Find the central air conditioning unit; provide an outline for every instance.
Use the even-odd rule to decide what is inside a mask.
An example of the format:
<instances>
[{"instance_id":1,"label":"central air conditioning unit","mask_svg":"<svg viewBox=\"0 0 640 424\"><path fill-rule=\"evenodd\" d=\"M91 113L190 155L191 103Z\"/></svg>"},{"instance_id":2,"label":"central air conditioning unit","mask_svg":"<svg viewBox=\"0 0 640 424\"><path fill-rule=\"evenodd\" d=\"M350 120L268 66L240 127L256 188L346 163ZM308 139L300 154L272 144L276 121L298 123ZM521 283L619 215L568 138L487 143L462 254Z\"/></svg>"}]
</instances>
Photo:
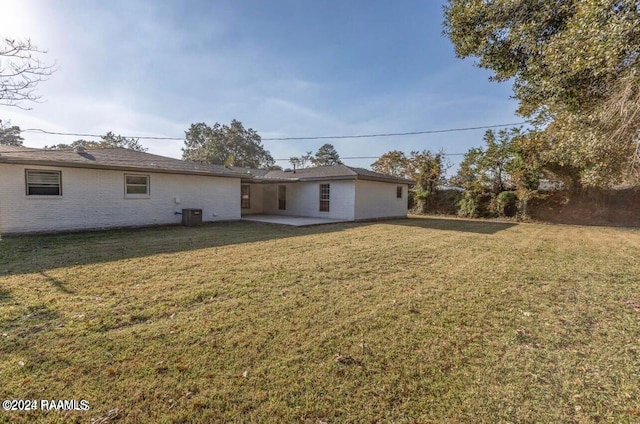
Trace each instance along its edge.
<instances>
[{"instance_id":1,"label":"central air conditioning unit","mask_svg":"<svg viewBox=\"0 0 640 424\"><path fill-rule=\"evenodd\" d=\"M182 209L182 225L187 226L197 226L202 225L202 209Z\"/></svg>"}]
</instances>

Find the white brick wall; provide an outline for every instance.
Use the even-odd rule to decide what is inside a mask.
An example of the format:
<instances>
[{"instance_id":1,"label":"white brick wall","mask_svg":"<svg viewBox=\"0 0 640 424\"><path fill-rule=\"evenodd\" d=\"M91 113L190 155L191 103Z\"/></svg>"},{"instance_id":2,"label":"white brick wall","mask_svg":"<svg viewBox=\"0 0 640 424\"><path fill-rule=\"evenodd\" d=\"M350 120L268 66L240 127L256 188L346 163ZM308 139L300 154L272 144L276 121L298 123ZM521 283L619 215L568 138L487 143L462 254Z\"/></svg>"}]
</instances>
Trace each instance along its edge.
<instances>
[{"instance_id":1,"label":"white brick wall","mask_svg":"<svg viewBox=\"0 0 640 424\"><path fill-rule=\"evenodd\" d=\"M124 175L132 172L90 169L0 164L0 234L45 231L105 228L112 227L180 223L182 217L173 213L184 208L203 208L203 222L240 219L240 178L151 173L139 173L150 176L150 197L143 199L126 199L124 193ZM62 170L62 184L63 196L27 196L25 192L25 169ZM181 200L178 205L174 200L177 196Z\"/></svg>"},{"instance_id":2,"label":"white brick wall","mask_svg":"<svg viewBox=\"0 0 640 424\"><path fill-rule=\"evenodd\" d=\"M407 199L408 191L408 185L404 184L391 183L362 180L357 180L356 183L355 219L359 220L366 219L372 219L388 217L398 217L407 215L408 205ZM402 199L396 198L396 188L401 185L402 187Z\"/></svg>"},{"instance_id":3,"label":"white brick wall","mask_svg":"<svg viewBox=\"0 0 640 424\"><path fill-rule=\"evenodd\" d=\"M288 184L283 184L287 187L286 198L286 211L278 210L277 193L277 184L264 185L263 194L263 212L267 214L274 214L315 217L321 217L346 220L354 220L355 198L355 181L330 180L326 181L302 182ZM319 212L319 184L330 184L330 212Z\"/></svg>"}]
</instances>

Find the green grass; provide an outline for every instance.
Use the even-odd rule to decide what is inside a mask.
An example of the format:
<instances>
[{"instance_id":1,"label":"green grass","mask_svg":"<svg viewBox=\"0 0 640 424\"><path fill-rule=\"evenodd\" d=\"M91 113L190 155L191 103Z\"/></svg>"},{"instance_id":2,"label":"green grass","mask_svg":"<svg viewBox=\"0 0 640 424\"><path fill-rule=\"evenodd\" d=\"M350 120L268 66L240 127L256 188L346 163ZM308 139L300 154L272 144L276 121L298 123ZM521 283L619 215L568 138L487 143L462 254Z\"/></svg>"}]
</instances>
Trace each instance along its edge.
<instances>
[{"instance_id":1,"label":"green grass","mask_svg":"<svg viewBox=\"0 0 640 424\"><path fill-rule=\"evenodd\" d=\"M0 242L0 389L2 399L87 399L92 409L85 412L0 412L0 420L23 422L91 422L266 422L340 423L357 422L640 422L640 231L627 229L519 224L452 219L416 218L384 222L297 228L245 222L214 224L199 228L178 227L50 236L4 238Z\"/></svg>"}]
</instances>

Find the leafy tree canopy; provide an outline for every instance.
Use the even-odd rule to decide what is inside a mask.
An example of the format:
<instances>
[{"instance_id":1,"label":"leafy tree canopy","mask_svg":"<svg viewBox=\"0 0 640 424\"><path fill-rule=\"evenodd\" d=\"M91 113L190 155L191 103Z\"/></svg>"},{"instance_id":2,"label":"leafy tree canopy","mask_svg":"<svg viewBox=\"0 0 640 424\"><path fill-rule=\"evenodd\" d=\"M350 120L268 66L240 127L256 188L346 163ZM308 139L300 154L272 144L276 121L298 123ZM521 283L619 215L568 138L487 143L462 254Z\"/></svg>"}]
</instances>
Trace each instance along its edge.
<instances>
[{"instance_id":1,"label":"leafy tree canopy","mask_svg":"<svg viewBox=\"0 0 640 424\"><path fill-rule=\"evenodd\" d=\"M0 145L22 146L24 140L21 136L21 131L19 126L12 126L10 121L4 121L0 120Z\"/></svg>"},{"instance_id":2,"label":"leafy tree canopy","mask_svg":"<svg viewBox=\"0 0 640 424\"><path fill-rule=\"evenodd\" d=\"M372 169L377 172L398 177L409 177L409 165L410 159L405 156L404 152L395 150L384 154L371 165Z\"/></svg>"},{"instance_id":3,"label":"leafy tree canopy","mask_svg":"<svg viewBox=\"0 0 640 424\"><path fill-rule=\"evenodd\" d=\"M316 166L326 166L331 165L342 164L339 155L333 145L327 143L320 147L315 154L314 158L311 159L313 164Z\"/></svg>"},{"instance_id":4,"label":"leafy tree canopy","mask_svg":"<svg viewBox=\"0 0 640 424\"><path fill-rule=\"evenodd\" d=\"M436 153L427 150L421 151L411 151L411 158L408 162L407 170L409 175L416 183L414 190L418 199L424 198L435 193L437 187L445 182L444 177L447 165L445 162L445 156L443 150Z\"/></svg>"},{"instance_id":5,"label":"leafy tree canopy","mask_svg":"<svg viewBox=\"0 0 640 424\"><path fill-rule=\"evenodd\" d=\"M275 162L272 156L262 145L261 138L256 131L250 128L246 130L242 123L234 119L229 126L216 123L211 127L204 123L192 124L188 131L186 131L185 146L182 150L184 160L250 168L268 168L273 166Z\"/></svg>"},{"instance_id":6,"label":"leafy tree canopy","mask_svg":"<svg viewBox=\"0 0 640 424\"><path fill-rule=\"evenodd\" d=\"M44 147L46 149L58 150L65 149L71 149L79 145L82 145L88 148L125 148L142 152L148 151L147 149L140 144L138 139L134 138L129 138L114 134L113 132L108 132L98 140L86 140L80 139L68 144L63 143Z\"/></svg>"},{"instance_id":7,"label":"leafy tree canopy","mask_svg":"<svg viewBox=\"0 0 640 424\"><path fill-rule=\"evenodd\" d=\"M511 128L498 131L486 130L484 137L485 147L471 148L464 156L457 173L451 180L453 184L471 191L480 192L484 191L493 193L495 195L506 190L520 187L531 190L537 189L542 172L542 160L537 153L541 148L537 145L536 132L528 133L523 133L521 128Z\"/></svg>"},{"instance_id":8,"label":"leafy tree canopy","mask_svg":"<svg viewBox=\"0 0 640 424\"><path fill-rule=\"evenodd\" d=\"M515 97L520 102L518 112L538 124L547 125L542 135L547 139L548 159L554 159L558 168L578 169L583 183L593 185L606 185L620 179L631 158L640 124L640 8L635 0L450 0L445 7L444 33L453 41L457 57L478 57L478 66L494 71L492 79L498 81L512 80Z\"/></svg>"},{"instance_id":9,"label":"leafy tree canopy","mask_svg":"<svg viewBox=\"0 0 640 424\"><path fill-rule=\"evenodd\" d=\"M413 195L417 202L417 208L423 212L426 211L428 203L437 190L439 185L442 185L445 181L444 175L448 165L445 160L445 156L443 151L435 153L428 150L418 151L412 151L408 157L401 151L394 150L384 154L371 165L374 171L383 173L399 177L413 179L416 183L412 190Z\"/></svg>"},{"instance_id":10,"label":"leafy tree canopy","mask_svg":"<svg viewBox=\"0 0 640 424\"><path fill-rule=\"evenodd\" d=\"M515 190L520 203L520 212L525 217L527 213L527 202L536 195L545 162L540 152L545 149L540 147L540 133L535 131L523 133L521 128L511 128L498 131L488 130L484 136L485 147L472 148L466 153L457 173L451 180L453 184L466 189L460 208L462 215L471 216L476 216L480 210L483 197L493 199L494 203L507 190ZM489 208L493 209L500 205L499 201Z\"/></svg>"},{"instance_id":11,"label":"leafy tree canopy","mask_svg":"<svg viewBox=\"0 0 640 424\"><path fill-rule=\"evenodd\" d=\"M314 155L313 155L312 151L308 151L303 155L295 157L290 157L289 161L293 167L297 169L301 169L306 168L313 164Z\"/></svg>"}]
</instances>

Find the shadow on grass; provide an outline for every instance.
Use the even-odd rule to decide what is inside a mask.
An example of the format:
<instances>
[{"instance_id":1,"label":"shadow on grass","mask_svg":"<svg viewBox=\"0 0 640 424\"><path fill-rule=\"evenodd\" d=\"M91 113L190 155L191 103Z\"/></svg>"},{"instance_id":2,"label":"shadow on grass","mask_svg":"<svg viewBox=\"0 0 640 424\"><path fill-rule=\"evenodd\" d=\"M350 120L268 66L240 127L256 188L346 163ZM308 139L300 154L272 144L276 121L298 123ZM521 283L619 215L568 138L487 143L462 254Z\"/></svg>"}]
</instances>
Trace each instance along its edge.
<instances>
[{"instance_id":1,"label":"shadow on grass","mask_svg":"<svg viewBox=\"0 0 640 424\"><path fill-rule=\"evenodd\" d=\"M6 236L0 239L0 277L19 274L38 273L48 280L56 289L66 293L72 293L63 282L51 277L46 271L52 269L77 266L150 256L240 244L260 242L303 236L342 231L347 229L372 224L370 223L344 223L307 227L296 227L274 224L243 221L208 223L199 227L172 226L123 229L43 235Z\"/></svg>"},{"instance_id":2,"label":"shadow on grass","mask_svg":"<svg viewBox=\"0 0 640 424\"><path fill-rule=\"evenodd\" d=\"M484 220L478 220L455 218L421 217L407 218L409 219L387 221L388 224L435 230L466 232L480 234L494 234L518 225L517 223L499 222Z\"/></svg>"},{"instance_id":3,"label":"shadow on grass","mask_svg":"<svg viewBox=\"0 0 640 424\"><path fill-rule=\"evenodd\" d=\"M460 231L482 234L493 234L516 224L456 219L436 218L424 218L423 217L380 221L341 223L303 227L297 227L266 223L242 221L210 223L199 227L187 227L177 226L110 230L94 232L61 234L5 237L0 242L0 276L40 272L56 289L69 294L73 293L63 282L49 276L45 271L51 269L107 262L163 254L240 244L260 242L303 236L332 233L379 224L406 226L434 230Z\"/></svg>"},{"instance_id":4,"label":"shadow on grass","mask_svg":"<svg viewBox=\"0 0 640 424\"><path fill-rule=\"evenodd\" d=\"M7 302L13 297L11 292L10 290L0 289L0 303Z\"/></svg>"},{"instance_id":5,"label":"shadow on grass","mask_svg":"<svg viewBox=\"0 0 640 424\"><path fill-rule=\"evenodd\" d=\"M54 278L43 271L40 271L40 275L44 277L51 285L59 291L64 293L67 294L73 294L76 292L75 291L67 288L62 280Z\"/></svg>"},{"instance_id":6,"label":"shadow on grass","mask_svg":"<svg viewBox=\"0 0 640 424\"><path fill-rule=\"evenodd\" d=\"M25 337L42 331L46 329L53 323L60 318L60 314L55 310L43 304L37 304L35 305L28 305L19 315L11 317L7 317L0 319L0 327L10 332L18 331L14 334L19 337Z\"/></svg>"}]
</instances>

